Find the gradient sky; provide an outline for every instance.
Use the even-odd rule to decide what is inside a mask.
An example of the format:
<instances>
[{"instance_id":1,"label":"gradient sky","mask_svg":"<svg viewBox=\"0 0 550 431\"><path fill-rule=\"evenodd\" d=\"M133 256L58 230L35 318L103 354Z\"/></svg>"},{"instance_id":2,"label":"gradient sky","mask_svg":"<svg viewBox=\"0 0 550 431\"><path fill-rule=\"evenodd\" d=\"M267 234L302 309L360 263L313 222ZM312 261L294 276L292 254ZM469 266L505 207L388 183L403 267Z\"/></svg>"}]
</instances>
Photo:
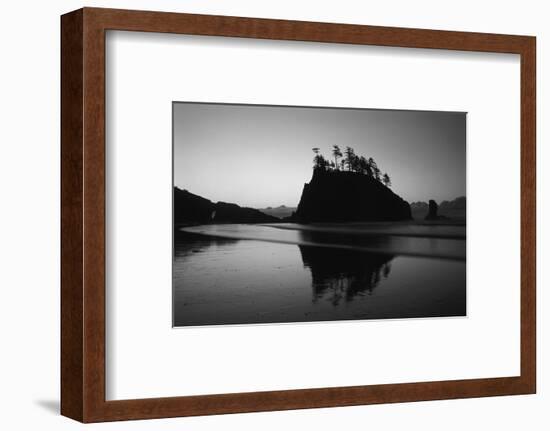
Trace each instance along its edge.
<instances>
[{"instance_id":1,"label":"gradient sky","mask_svg":"<svg viewBox=\"0 0 550 431\"><path fill-rule=\"evenodd\" d=\"M174 185L214 201L223 201L256 208L281 205L294 206L298 204L304 184L310 180L312 172L313 147L319 147L325 157L331 156L332 144L338 144L343 151L346 146L354 147L356 154L374 158L382 172L387 172L391 178L394 192L409 202L433 199L439 202L466 195L466 113L356 109L295 107L193 103L178 102L173 104L174 138Z\"/></svg>"}]
</instances>

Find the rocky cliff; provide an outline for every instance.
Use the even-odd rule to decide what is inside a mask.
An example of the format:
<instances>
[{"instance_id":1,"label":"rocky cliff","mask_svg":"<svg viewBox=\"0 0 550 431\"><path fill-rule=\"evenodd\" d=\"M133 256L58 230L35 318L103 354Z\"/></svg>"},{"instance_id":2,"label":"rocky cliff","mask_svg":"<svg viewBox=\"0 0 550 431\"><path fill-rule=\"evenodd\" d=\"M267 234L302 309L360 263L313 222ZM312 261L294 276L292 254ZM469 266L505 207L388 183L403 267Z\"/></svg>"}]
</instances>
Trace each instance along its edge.
<instances>
[{"instance_id":1,"label":"rocky cliff","mask_svg":"<svg viewBox=\"0 0 550 431\"><path fill-rule=\"evenodd\" d=\"M181 189L174 187L174 225L217 223L267 223L280 221L280 219L270 216L252 208L242 207L232 203L219 202L215 203L202 197Z\"/></svg>"},{"instance_id":2,"label":"rocky cliff","mask_svg":"<svg viewBox=\"0 0 550 431\"><path fill-rule=\"evenodd\" d=\"M342 171L326 171L315 169L310 183L305 183L299 205L292 217L293 221L300 222L326 222L391 221L407 220L411 219L411 212L409 204L390 189L375 179L366 175L354 172Z\"/></svg>"}]
</instances>

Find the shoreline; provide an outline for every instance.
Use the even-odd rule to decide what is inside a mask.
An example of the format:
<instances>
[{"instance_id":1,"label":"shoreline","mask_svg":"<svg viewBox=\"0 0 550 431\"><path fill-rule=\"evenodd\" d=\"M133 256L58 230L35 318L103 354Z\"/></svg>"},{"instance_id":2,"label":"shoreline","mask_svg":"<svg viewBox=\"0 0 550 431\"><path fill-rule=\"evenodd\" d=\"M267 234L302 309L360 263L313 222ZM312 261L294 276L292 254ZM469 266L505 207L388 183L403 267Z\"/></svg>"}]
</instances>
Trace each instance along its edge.
<instances>
[{"instance_id":1,"label":"shoreline","mask_svg":"<svg viewBox=\"0 0 550 431\"><path fill-rule=\"evenodd\" d=\"M353 223L326 223L304 224L285 223L279 224L261 224L261 225L284 230L308 231L317 232L335 233L365 235L383 235L403 237L432 238L462 240L466 240L466 225L458 224L430 224L402 222L355 222ZM429 232L430 227L443 227L455 228L457 232L453 233Z\"/></svg>"},{"instance_id":2,"label":"shoreline","mask_svg":"<svg viewBox=\"0 0 550 431\"><path fill-rule=\"evenodd\" d=\"M352 250L360 252L377 253L425 258L445 259L461 261L466 261L466 250L465 237L457 235L450 235L410 233L385 231L371 231L361 232L338 229L327 230L318 227L313 229L311 227L302 225L281 227L277 225L273 226L262 224L236 224L234 229L224 228L231 225L204 225L183 227L177 230L184 233L216 238L234 239L305 246ZM378 242L375 237L398 237L383 247L377 246ZM424 241L420 247L411 247L407 242L407 236L417 240ZM299 232L309 232L317 233L323 236L316 239L312 238L302 237ZM426 242L436 240L442 241L439 246L435 247ZM275 234L275 228L289 233L282 236ZM247 229L251 225L262 229ZM361 237L367 239L367 241L361 241ZM366 237L373 237L374 242ZM351 238L357 238L358 242Z\"/></svg>"}]
</instances>

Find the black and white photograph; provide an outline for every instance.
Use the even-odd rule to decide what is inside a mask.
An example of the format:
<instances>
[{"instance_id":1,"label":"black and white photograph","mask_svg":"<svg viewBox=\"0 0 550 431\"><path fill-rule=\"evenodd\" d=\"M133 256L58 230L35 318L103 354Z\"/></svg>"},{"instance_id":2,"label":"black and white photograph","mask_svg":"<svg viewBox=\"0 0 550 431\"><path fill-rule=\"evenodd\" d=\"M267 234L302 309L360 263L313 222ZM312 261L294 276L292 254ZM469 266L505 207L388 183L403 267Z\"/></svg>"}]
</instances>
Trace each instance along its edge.
<instances>
[{"instance_id":1,"label":"black and white photograph","mask_svg":"<svg viewBox=\"0 0 550 431\"><path fill-rule=\"evenodd\" d=\"M362 430L463 431L483 429L545 431L550 420L550 373L544 369L550 354L549 296L541 286L550 285L550 231L543 222L550 217L549 141L550 85L544 85L550 68L550 29L545 3L528 0L511 6L495 0L463 2L451 9L432 0L379 2L235 1L75 1L5 2L3 10L3 114L1 155L4 210L2 216L3 357L1 430L121 431L193 429L199 431Z\"/></svg>"},{"instance_id":2,"label":"black and white photograph","mask_svg":"<svg viewBox=\"0 0 550 431\"><path fill-rule=\"evenodd\" d=\"M449 317L466 316L466 112L458 112L173 102L173 327L213 325Z\"/></svg>"}]
</instances>

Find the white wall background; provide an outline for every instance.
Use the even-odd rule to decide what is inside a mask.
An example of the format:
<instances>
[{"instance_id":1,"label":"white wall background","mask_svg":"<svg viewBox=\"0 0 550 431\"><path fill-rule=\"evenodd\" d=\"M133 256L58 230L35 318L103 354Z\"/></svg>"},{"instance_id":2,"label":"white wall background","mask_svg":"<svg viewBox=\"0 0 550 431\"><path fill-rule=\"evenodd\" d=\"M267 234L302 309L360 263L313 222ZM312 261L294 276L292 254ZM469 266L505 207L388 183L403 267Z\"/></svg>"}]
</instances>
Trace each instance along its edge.
<instances>
[{"instance_id":1,"label":"white wall background","mask_svg":"<svg viewBox=\"0 0 550 431\"><path fill-rule=\"evenodd\" d=\"M258 1L249 0L203 1L134 0L77 2L59 0L47 2L30 1L6 2L2 8L0 87L0 177L2 204L0 212L0 284L2 295L0 306L2 353L0 357L0 424L3 429L78 429L84 426L59 416L59 27L59 15L82 6L97 6L365 24L533 35L538 37L538 84L539 244L538 311L539 367L538 394L533 396L490 398L253 414L90 425L86 429L153 429L157 430L270 429L372 429L453 430L490 428L502 430L515 429L544 430L550 422L550 375L545 366L550 356L550 342L546 336L550 320L542 311L550 306L550 295L543 291L550 275L543 265L549 255L550 231L541 221L549 216L547 187L549 175L542 170L550 164L550 153L545 147L549 132L543 120L550 115L550 87L543 78L550 75L550 31L547 26L549 13L541 1L478 1L464 0L457 2L392 0L371 3L348 0L307 2L298 0Z\"/></svg>"}]
</instances>

